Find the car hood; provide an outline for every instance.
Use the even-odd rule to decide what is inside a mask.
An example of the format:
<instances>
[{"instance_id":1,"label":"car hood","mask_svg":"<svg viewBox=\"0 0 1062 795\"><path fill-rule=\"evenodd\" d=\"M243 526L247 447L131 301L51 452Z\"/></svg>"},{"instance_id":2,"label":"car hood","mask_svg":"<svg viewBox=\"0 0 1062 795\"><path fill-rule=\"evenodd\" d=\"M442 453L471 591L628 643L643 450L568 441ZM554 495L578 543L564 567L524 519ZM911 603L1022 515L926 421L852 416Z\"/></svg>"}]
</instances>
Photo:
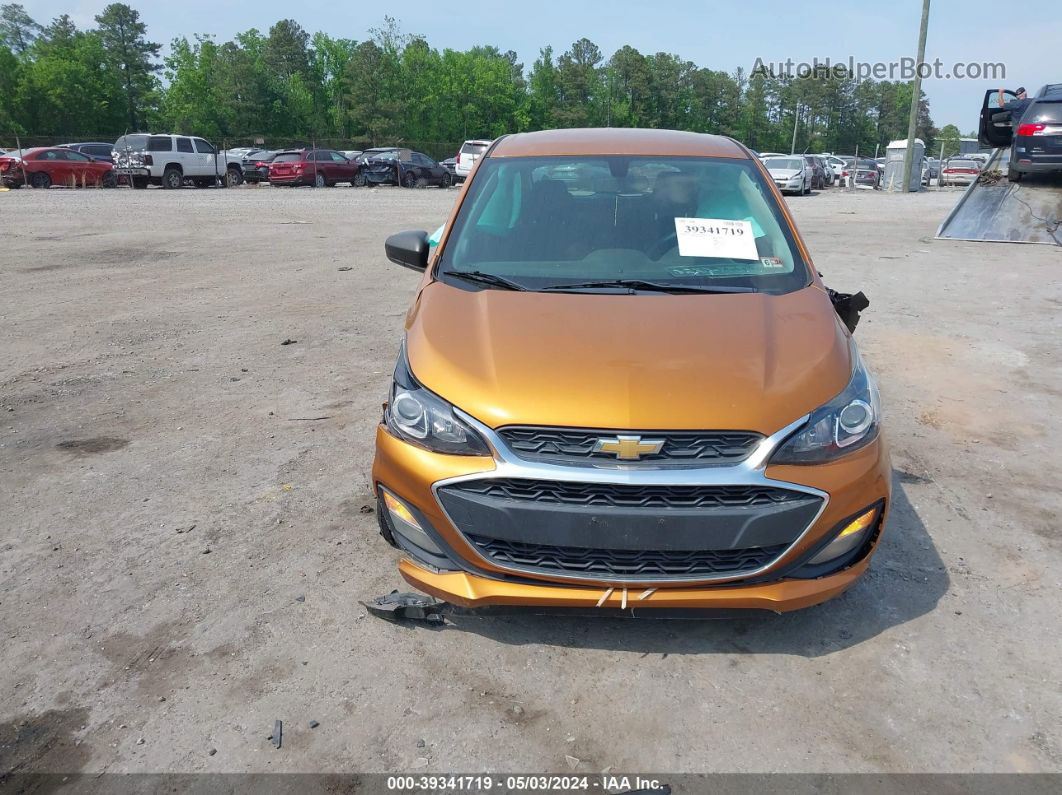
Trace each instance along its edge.
<instances>
[{"instance_id":1,"label":"car hood","mask_svg":"<svg viewBox=\"0 0 1062 795\"><path fill-rule=\"evenodd\" d=\"M407 317L407 356L413 374L423 385L491 427L515 424L639 430L751 430L770 435L837 395L848 382L852 366L849 342L826 294L815 285L790 294L678 295L550 294L496 290L464 290L435 280L422 290Z\"/></svg>"}]
</instances>

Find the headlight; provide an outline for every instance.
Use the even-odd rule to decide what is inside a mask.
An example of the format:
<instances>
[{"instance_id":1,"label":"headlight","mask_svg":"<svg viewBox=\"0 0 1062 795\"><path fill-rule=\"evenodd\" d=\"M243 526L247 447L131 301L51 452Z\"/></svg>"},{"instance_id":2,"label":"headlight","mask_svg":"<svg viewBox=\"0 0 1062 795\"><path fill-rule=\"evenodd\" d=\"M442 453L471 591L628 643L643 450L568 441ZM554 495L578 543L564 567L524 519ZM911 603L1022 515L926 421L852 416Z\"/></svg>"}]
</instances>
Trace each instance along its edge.
<instances>
[{"instance_id":1,"label":"headlight","mask_svg":"<svg viewBox=\"0 0 1062 795\"><path fill-rule=\"evenodd\" d=\"M867 445L877 437L880 423L880 400L875 383L857 353L854 371L847 387L835 398L812 413L807 424L782 444L771 459L772 464L814 464L826 462Z\"/></svg>"},{"instance_id":2,"label":"headlight","mask_svg":"<svg viewBox=\"0 0 1062 795\"><path fill-rule=\"evenodd\" d=\"M479 434L456 416L452 405L423 387L415 380L409 368L403 346L396 368L389 402L384 417L387 428L395 435L404 440L434 452L447 454L485 456L490 455L489 449Z\"/></svg>"}]
</instances>

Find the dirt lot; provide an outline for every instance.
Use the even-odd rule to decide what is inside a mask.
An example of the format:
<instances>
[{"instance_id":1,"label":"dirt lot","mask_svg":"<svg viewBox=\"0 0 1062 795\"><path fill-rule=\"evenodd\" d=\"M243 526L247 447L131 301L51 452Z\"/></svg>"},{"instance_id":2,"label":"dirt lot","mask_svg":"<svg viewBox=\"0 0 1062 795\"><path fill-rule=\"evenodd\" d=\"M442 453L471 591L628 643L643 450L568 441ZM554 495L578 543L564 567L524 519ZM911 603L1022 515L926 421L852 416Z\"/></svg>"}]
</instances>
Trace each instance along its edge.
<instances>
[{"instance_id":1,"label":"dirt lot","mask_svg":"<svg viewBox=\"0 0 1062 795\"><path fill-rule=\"evenodd\" d=\"M931 236L958 194L893 195L824 193L790 200L821 271L838 290L864 289L874 302L856 336L881 381L896 472L896 500L887 537L867 578L837 602L797 614L752 620L672 623L546 618L463 618L442 631L394 626L366 616L358 601L401 586L394 552L378 538L369 484L373 437L416 276L384 261L381 242L394 230L438 226L457 194L455 190L278 190L265 187L222 191L15 191L0 195L0 319L4 348L0 368L0 771L688 771L1062 771L1060 460L1062 429L1062 248L937 242ZM284 745L276 751L267 739L276 718L285 721Z\"/></svg>"}]
</instances>

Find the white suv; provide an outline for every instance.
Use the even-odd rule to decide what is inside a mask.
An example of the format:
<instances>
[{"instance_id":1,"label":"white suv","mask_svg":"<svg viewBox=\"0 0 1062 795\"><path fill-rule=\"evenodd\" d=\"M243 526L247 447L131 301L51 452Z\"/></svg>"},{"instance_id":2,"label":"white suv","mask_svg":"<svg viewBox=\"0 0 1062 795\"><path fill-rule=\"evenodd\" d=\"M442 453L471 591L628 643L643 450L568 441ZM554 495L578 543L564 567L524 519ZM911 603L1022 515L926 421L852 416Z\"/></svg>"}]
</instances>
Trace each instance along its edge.
<instances>
[{"instance_id":1,"label":"white suv","mask_svg":"<svg viewBox=\"0 0 1062 795\"><path fill-rule=\"evenodd\" d=\"M455 175L462 180L468 177L472 170L475 164L492 142L487 140L467 140L463 144L457 156L455 166Z\"/></svg>"},{"instance_id":2,"label":"white suv","mask_svg":"<svg viewBox=\"0 0 1062 795\"><path fill-rule=\"evenodd\" d=\"M146 188L149 183L168 188L180 188L186 180L201 187L215 184L216 177L227 187L235 187L243 182L240 158L234 153L220 152L210 143L199 137L176 135L157 135L140 133L122 136L114 145L113 157L116 175L127 178L134 188Z\"/></svg>"}]
</instances>

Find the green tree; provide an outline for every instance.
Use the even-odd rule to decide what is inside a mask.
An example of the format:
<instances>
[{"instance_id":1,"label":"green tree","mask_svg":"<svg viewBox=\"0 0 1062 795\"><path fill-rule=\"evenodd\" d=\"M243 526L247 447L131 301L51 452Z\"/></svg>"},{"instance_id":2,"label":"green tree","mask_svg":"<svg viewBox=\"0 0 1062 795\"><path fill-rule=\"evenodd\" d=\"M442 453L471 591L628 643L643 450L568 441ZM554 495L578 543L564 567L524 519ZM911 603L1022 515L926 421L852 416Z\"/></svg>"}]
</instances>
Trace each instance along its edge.
<instances>
[{"instance_id":1,"label":"green tree","mask_svg":"<svg viewBox=\"0 0 1062 795\"><path fill-rule=\"evenodd\" d=\"M0 6L0 43L5 45L17 54L25 53L38 37L41 32L41 26L30 17L21 4L5 4Z\"/></svg>"},{"instance_id":2,"label":"green tree","mask_svg":"<svg viewBox=\"0 0 1062 795\"><path fill-rule=\"evenodd\" d=\"M937 143L943 143L943 149L944 157L950 157L960 153L962 136L959 129L954 124L947 124L939 132L937 139ZM934 156L937 152L928 152Z\"/></svg>"},{"instance_id":3,"label":"green tree","mask_svg":"<svg viewBox=\"0 0 1062 795\"><path fill-rule=\"evenodd\" d=\"M559 57L556 69L556 83L558 95L557 105L554 115L556 122L563 127L586 127L601 126L605 123L604 100L607 95L603 74L599 67L603 59L600 49L588 39L582 38L574 43L570 49Z\"/></svg>"},{"instance_id":4,"label":"green tree","mask_svg":"<svg viewBox=\"0 0 1062 795\"><path fill-rule=\"evenodd\" d=\"M121 3L111 3L95 18L99 35L106 53L108 65L119 73L125 97L126 111L126 121L130 129L141 129L151 108L158 85L156 73L161 67L155 61L159 55L160 45L146 39L146 25L140 21L139 13L131 7Z\"/></svg>"}]
</instances>

